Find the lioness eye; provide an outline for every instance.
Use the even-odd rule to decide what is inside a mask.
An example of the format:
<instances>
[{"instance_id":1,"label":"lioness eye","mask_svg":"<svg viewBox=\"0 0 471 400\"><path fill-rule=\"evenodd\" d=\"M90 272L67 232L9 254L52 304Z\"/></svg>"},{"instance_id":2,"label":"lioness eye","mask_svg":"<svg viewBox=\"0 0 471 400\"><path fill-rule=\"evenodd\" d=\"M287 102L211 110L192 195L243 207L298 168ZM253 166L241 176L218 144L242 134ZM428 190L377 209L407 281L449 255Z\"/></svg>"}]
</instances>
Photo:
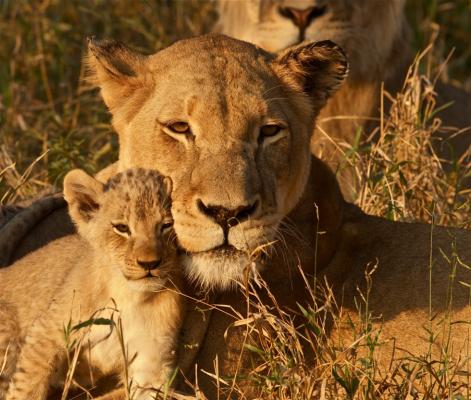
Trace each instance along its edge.
<instances>
[{"instance_id":1,"label":"lioness eye","mask_svg":"<svg viewBox=\"0 0 471 400\"><path fill-rule=\"evenodd\" d=\"M124 224L112 224L113 228L116 232L120 234L124 234L128 235L130 234L130 230L128 226Z\"/></svg>"},{"instance_id":2,"label":"lioness eye","mask_svg":"<svg viewBox=\"0 0 471 400\"><path fill-rule=\"evenodd\" d=\"M269 125L265 125L261 127L260 132L261 137L272 137L278 134L282 129L282 127L278 125L271 124Z\"/></svg>"},{"instance_id":3,"label":"lioness eye","mask_svg":"<svg viewBox=\"0 0 471 400\"><path fill-rule=\"evenodd\" d=\"M179 134L185 134L190 133L190 129L189 124L185 122L177 121L178 122L173 122L167 125L167 128L171 130L173 132Z\"/></svg>"}]
</instances>

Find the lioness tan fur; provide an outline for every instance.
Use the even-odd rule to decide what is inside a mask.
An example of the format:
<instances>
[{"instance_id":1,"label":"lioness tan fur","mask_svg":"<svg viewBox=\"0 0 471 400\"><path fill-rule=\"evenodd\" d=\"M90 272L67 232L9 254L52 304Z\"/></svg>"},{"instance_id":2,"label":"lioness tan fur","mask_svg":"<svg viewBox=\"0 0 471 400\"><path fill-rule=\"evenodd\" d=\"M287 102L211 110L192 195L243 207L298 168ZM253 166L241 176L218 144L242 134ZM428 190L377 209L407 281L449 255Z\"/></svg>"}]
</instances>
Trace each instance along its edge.
<instances>
[{"instance_id":1,"label":"lioness tan fur","mask_svg":"<svg viewBox=\"0 0 471 400\"><path fill-rule=\"evenodd\" d=\"M379 123L381 86L383 82L386 90L394 94L402 87L407 70L413 59L410 30L404 11L405 0L250 0L244 1L218 0L219 19L215 27L216 31L260 46L270 51L280 51L303 40L332 40L344 48L350 61L351 71L345 84L333 97L322 111L318 119L318 129L311 142L314 153L329 164L337 174L344 194L350 199L355 198L356 189L355 176L344 157L345 153L354 142L361 131L368 135ZM470 94L448 85L437 83L438 107L447 103L446 109L437 115L444 119L444 125L468 130L459 134L457 129L445 132L435 144L438 155L445 160L457 160L467 152L469 162L471 155L471 120L469 112L471 105ZM462 161L465 166L466 159Z\"/></svg>"},{"instance_id":2,"label":"lioness tan fur","mask_svg":"<svg viewBox=\"0 0 471 400\"><path fill-rule=\"evenodd\" d=\"M120 142L119 162L99 174L100 180L131 167L157 169L173 180L172 208L179 245L184 251L185 274L197 283L220 293L212 304L226 304L246 316L246 298L235 289L234 281L243 281L250 271L261 273L281 307L288 312L311 299L297 267L299 263L310 281L317 272L319 283L325 275L345 310L354 320L356 288L364 289L364 272L370 262L378 264L370 300L375 317L381 315L384 322L381 337L390 344L385 345L381 368L386 373L393 338L401 350L395 354L398 359L408 351L419 355L427 351L429 343L420 337L422 326L428 324L429 264L433 265L432 312L441 315L451 268L441 254L450 255L452 242L462 261L470 264L471 236L469 231L436 227L422 224L395 223L369 216L344 201L334 176L324 163L311 155L310 144L314 118L346 74L346 60L342 51L331 42L307 43L274 55L252 45L219 35L208 35L179 42L151 56L141 56L117 42L91 42L89 67L111 112ZM205 314L200 305L197 310L190 310L184 326L184 339L196 352L182 352L179 363L214 373L216 360L218 373L228 377L236 371L247 372L246 356L241 358L244 337L238 328L231 328L234 319L217 309ZM470 282L470 271L461 266L453 283L453 302L450 306L457 319L467 321L471 319L467 288L457 282ZM457 357L467 341L465 324L453 324L454 347L452 357ZM202 371L197 382L209 399L216 399L216 384ZM350 338L350 332L341 327L330 334ZM255 399L255 388L245 386L247 396ZM269 246L265 256L259 255L260 244ZM47 218L41 229L47 231Z\"/></svg>"},{"instance_id":3,"label":"lioness tan fur","mask_svg":"<svg viewBox=\"0 0 471 400\"><path fill-rule=\"evenodd\" d=\"M6 364L0 377L0 398L10 400L35 400L46 399L49 387L59 384L57 379L66 378L58 373L66 361L66 346L64 330L69 325L71 340L76 340L82 332L74 333L74 326L90 319L96 320L105 319L113 320L115 324L83 326L82 331L90 330L85 337L81 370L85 359L91 372L106 375L119 373L130 380L130 389L136 399L151 399L170 377L175 367L176 342L183 315L184 302L181 293L180 271L171 237L172 218L170 211L171 182L154 171L132 169L112 177L104 185L80 170L73 170L65 176L64 195L69 205L69 212L77 226L80 234L59 239L0 272L0 355ZM119 341L120 330L123 336L125 355ZM128 364L128 375L124 374L125 356Z\"/></svg>"}]
</instances>

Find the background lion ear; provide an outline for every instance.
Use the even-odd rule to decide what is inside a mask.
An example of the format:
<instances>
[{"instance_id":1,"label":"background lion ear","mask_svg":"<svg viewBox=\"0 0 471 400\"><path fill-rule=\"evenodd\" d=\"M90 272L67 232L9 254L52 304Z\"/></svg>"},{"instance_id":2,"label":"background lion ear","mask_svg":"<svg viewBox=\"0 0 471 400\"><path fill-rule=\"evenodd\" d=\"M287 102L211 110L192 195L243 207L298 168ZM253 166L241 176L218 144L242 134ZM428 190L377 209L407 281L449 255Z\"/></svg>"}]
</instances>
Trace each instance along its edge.
<instances>
[{"instance_id":1,"label":"background lion ear","mask_svg":"<svg viewBox=\"0 0 471 400\"><path fill-rule=\"evenodd\" d=\"M69 172L64 179L64 196L69 205L69 212L74 222L78 224L86 223L92 219L94 214L99 208L99 198L103 190L103 184L87 174L82 170L77 169Z\"/></svg>"},{"instance_id":2,"label":"background lion ear","mask_svg":"<svg viewBox=\"0 0 471 400\"><path fill-rule=\"evenodd\" d=\"M98 41L92 38L88 40L88 55L85 61L89 69L88 80L92 83L100 87L103 98L108 107L112 111L137 88L144 85L145 81L146 63L147 57L132 50L119 41L107 40Z\"/></svg>"},{"instance_id":3,"label":"background lion ear","mask_svg":"<svg viewBox=\"0 0 471 400\"><path fill-rule=\"evenodd\" d=\"M283 80L308 94L316 100L323 106L327 100L341 85L348 73L348 60L343 50L333 42L326 40L327 41L313 42L299 45L289 48L278 55L274 62L275 71Z\"/></svg>"}]
</instances>

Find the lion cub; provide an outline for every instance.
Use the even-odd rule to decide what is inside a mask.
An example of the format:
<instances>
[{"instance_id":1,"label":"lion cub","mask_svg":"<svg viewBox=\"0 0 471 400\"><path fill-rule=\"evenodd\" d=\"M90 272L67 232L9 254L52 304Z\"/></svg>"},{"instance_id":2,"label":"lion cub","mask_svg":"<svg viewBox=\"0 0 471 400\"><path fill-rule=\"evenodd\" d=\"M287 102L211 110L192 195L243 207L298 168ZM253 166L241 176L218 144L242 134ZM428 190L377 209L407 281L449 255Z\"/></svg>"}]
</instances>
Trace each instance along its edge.
<instances>
[{"instance_id":1,"label":"lion cub","mask_svg":"<svg viewBox=\"0 0 471 400\"><path fill-rule=\"evenodd\" d=\"M49 387L59 384L64 378L67 358L65 331L74 334L85 332L78 368L89 378L92 372L105 375L117 373L124 377L124 356L119 337L123 337L131 391L136 399L154 399L156 390L166 383L175 368L175 347L183 316L184 306L172 228L173 222L170 210L171 181L154 171L134 169L115 175L104 185L80 170L69 171L64 182L64 195L69 205L69 212L78 229L79 234L57 240L31 255L0 271L0 367L6 359L5 367L0 370L0 399L14 400L33 400L46 399Z\"/></svg>"}]
</instances>

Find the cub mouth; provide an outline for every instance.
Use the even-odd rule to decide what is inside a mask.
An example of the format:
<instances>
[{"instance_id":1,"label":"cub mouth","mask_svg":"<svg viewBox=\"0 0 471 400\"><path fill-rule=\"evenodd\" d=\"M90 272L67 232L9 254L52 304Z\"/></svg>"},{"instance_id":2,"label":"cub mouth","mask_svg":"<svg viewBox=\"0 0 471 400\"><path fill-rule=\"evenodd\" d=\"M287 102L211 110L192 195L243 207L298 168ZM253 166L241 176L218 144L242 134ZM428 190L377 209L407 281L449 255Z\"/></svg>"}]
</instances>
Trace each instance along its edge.
<instances>
[{"instance_id":1,"label":"cub mouth","mask_svg":"<svg viewBox=\"0 0 471 400\"><path fill-rule=\"evenodd\" d=\"M125 278L129 281L149 281L162 280L163 277L162 272L157 269L153 270L151 270L139 272L134 271L130 272L125 272L124 274Z\"/></svg>"},{"instance_id":2,"label":"cub mouth","mask_svg":"<svg viewBox=\"0 0 471 400\"><path fill-rule=\"evenodd\" d=\"M135 290L143 292L154 292L162 290L166 287L168 281L167 276L156 273L156 275L151 274L154 271L149 271L146 273L141 275L137 275L130 277L128 275L127 279L128 285Z\"/></svg>"}]
</instances>

